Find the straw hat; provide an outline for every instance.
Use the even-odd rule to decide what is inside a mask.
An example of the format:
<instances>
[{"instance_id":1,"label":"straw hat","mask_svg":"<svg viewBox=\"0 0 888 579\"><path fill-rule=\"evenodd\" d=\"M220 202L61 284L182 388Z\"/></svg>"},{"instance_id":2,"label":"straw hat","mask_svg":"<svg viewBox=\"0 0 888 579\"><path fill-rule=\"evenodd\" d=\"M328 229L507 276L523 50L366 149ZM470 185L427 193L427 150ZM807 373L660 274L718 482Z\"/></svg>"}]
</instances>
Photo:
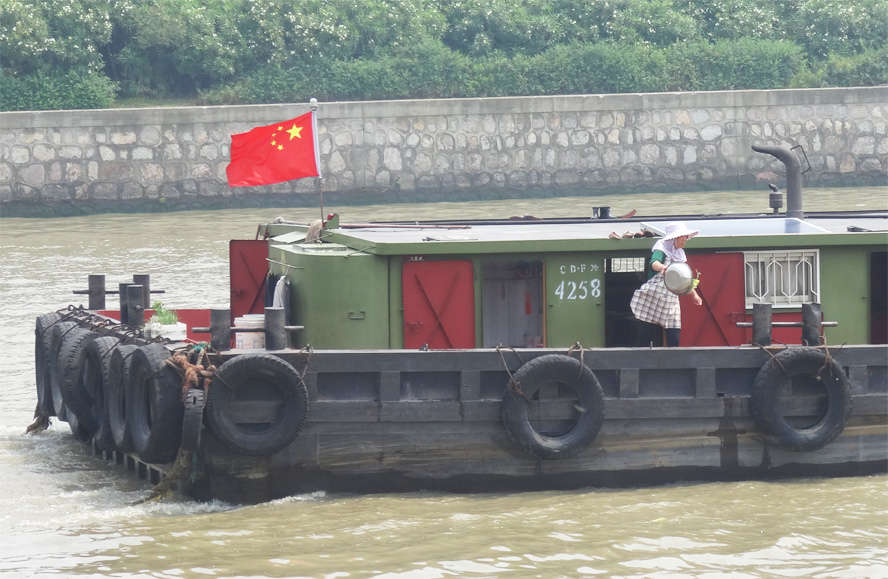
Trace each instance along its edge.
<instances>
[{"instance_id":1,"label":"straw hat","mask_svg":"<svg viewBox=\"0 0 888 579\"><path fill-rule=\"evenodd\" d=\"M665 233L662 239L665 240L671 240L683 236L687 236L689 240L698 234L700 230L689 230L683 222L671 222L666 225L665 229Z\"/></svg>"}]
</instances>

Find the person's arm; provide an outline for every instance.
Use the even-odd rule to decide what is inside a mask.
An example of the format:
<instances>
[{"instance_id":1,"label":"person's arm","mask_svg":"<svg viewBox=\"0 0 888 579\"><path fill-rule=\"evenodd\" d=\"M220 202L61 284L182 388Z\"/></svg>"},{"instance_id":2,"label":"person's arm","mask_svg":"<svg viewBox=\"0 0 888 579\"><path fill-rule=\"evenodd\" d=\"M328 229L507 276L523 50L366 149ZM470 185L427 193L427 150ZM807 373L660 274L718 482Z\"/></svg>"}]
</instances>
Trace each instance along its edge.
<instances>
[{"instance_id":1,"label":"person's arm","mask_svg":"<svg viewBox=\"0 0 888 579\"><path fill-rule=\"evenodd\" d=\"M650 262L651 269L656 273L664 272L668 267L664 264L665 258L665 253L659 250L653 252Z\"/></svg>"},{"instance_id":2,"label":"person's arm","mask_svg":"<svg viewBox=\"0 0 888 579\"><path fill-rule=\"evenodd\" d=\"M697 289L693 289L690 293L690 295L695 305L700 306L702 305L702 299L701 297L696 290Z\"/></svg>"}]
</instances>

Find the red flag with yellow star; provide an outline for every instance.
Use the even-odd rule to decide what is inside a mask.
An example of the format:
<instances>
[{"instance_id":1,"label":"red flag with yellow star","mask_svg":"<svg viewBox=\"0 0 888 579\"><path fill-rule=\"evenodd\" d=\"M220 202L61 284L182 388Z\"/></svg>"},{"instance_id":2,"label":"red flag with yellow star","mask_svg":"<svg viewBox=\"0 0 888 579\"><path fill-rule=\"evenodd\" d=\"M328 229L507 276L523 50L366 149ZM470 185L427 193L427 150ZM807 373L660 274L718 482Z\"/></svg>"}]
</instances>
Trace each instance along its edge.
<instances>
[{"instance_id":1,"label":"red flag with yellow star","mask_svg":"<svg viewBox=\"0 0 888 579\"><path fill-rule=\"evenodd\" d=\"M226 169L229 187L267 185L307 177L320 176L315 112L312 111L294 119L266 126L254 128L248 132L232 135L231 160Z\"/></svg>"}]
</instances>

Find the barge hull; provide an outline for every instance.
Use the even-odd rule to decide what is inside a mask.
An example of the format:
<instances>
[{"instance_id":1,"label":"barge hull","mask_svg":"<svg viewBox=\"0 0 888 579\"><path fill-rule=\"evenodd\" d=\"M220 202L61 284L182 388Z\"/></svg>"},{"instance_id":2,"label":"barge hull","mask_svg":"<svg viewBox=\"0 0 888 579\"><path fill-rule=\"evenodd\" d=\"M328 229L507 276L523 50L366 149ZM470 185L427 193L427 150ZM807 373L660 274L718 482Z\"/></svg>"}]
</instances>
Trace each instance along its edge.
<instances>
[{"instance_id":1,"label":"barge hull","mask_svg":"<svg viewBox=\"0 0 888 579\"><path fill-rule=\"evenodd\" d=\"M502 423L502 398L512 373L532 358L565 352L547 349L450 351L324 351L311 354L289 350L272 352L305 372L311 406L305 426L291 445L267 457L248 457L233 453L205 429L197 470L185 477L195 481L187 491L195 497L253 503L316 490L365 493L428 490L463 492L497 492L595 487L632 487L686 481L719 481L818 476L852 476L888 472L888 373L884 346L851 346L830 351L851 382L852 414L840 436L820 450L804 452L787 451L767 442L750 417L749 402L754 378L775 351L755 348L693 348L677 350L598 349L572 353L596 374L605 394L603 428L592 443L573 457L549 460L528 455L509 437ZM557 400L541 402L537 412L559 413ZM244 352L222 352L225 359Z\"/></svg>"}]
</instances>

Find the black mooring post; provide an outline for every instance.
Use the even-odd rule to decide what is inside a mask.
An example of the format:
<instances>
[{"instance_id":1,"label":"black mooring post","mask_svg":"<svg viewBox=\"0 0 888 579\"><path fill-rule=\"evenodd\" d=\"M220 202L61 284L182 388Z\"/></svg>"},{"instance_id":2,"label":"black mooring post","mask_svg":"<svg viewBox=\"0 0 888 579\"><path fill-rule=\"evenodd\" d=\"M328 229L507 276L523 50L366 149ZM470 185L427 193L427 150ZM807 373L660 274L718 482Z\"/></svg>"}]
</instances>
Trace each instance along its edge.
<instances>
[{"instance_id":1,"label":"black mooring post","mask_svg":"<svg viewBox=\"0 0 888 579\"><path fill-rule=\"evenodd\" d=\"M132 284L125 282L119 283L119 300L120 304L119 308L120 316L120 320L122 324L129 324L127 295L127 287Z\"/></svg>"},{"instance_id":2,"label":"black mooring post","mask_svg":"<svg viewBox=\"0 0 888 579\"><path fill-rule=\"evenodd\" d=\"M105 309L105 276L102 274L90 274L88 277L88 290L89 310L96 311Z\"/></svg>"},{"instance_id":3,"label":"black mooring post","mask_svg":"<svg viewBox=\"0 0 888 579\"><path fill-rule=\"evenodd\" d=\"M821 345L822 311L821 304L817 303L802 304L801 312L802 314L802 345L817 346Z\"/></svg>"},{"instance_id":4,"label":"black mooring post","mask_svg":"<svg viewBox=\"0 0 888 579\"><path fill-rule=\"evenodd\" d=\"M752 342L760 346L770 346L772 343L772 305L764 303L753 303L753 323Z\"/></svg>"},{"instance_id":5,"label":"black mooring post","mask_svg":"<svg viewBox=\"0 0 888 579\"><path fill-rule=\"evenodd\" d=\"M214 350L221 351L227 351L231 349L231 313L229 309L210 309L210 335L211 333L210 345Z\"/></svg>"},{"instance_id":6,"label":"black mooring post","mask_svg":"<svg viewBox=\"0 0 888 579\"><path fill-rule=\"evenodd\" d=\"M285 312L283 307L266 307L264 316L265 334L265 350L282 350L288 348L288 337L285 328Z\"/></svg>"},{"instance_id":7,"label":"black mooring post","mask_svg":"<svg viewBox=\"0 0 888 579\"><path fill-rule=\"evenodd\" d=\"M127 310L128 324L135 327L142 328L145 324L143 302L143 288L141 285L129 284L126 289L127 299Z\"/></svg>"},{"instance_id":8,"label":"black mooring post","mask_svg":"<svg viewBox=\"0 0 888 579\"><path fill-rule=\"evenodd\" d=\"M150 275L146 274L133 274L133 283L143 287L142 298L142 302L141 304L144 309L151 309L150 286Z\"/></svg>"}]
</instances>

